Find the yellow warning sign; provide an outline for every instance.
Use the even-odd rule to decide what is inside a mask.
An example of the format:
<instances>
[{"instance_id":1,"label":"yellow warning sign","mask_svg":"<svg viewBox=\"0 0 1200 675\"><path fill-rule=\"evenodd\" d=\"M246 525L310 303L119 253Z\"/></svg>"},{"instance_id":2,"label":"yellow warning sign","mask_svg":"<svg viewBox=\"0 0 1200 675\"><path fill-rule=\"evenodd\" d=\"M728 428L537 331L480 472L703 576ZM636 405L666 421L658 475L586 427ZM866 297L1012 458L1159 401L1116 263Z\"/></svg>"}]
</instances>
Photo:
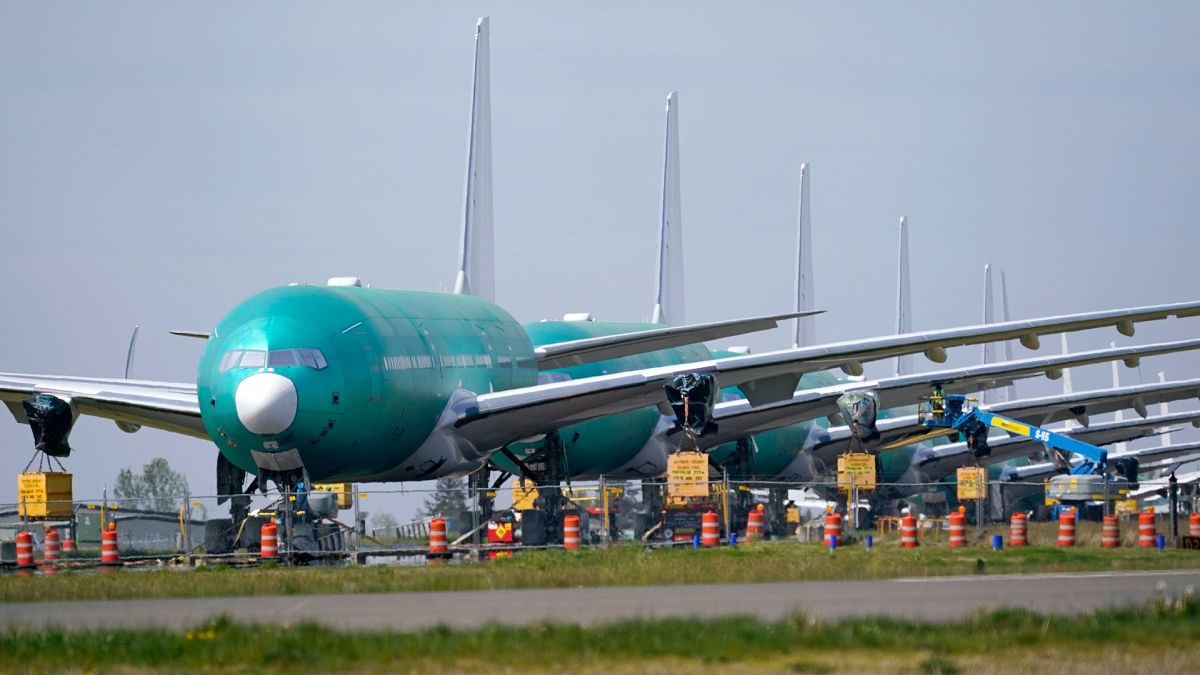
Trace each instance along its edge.
<instances>
[{"instance_id":1,"label":"yellow warning sign","mask_svg":"<svg viewBox=\"0 0 1200 675\"><path fill-rule=\"evenodd\" d=\"M708 455L702 452L684 451L668 456L668 495L672 497L709 497L708 477Z\"/></svg>"},{"instance_id":2,"label":"yellow warning sign","mask_svg":"<svg viewBox=\"0 0 1200 675\"><path fill-rule=\"evenodd\" d=\"M837 477L838 485L840 490L849 491L853 488L861 490L874 490L876 486L876 471L875 456L869 453L848 453L838 456Z\"/></svg>"},{"instance_id":3,"label":"yellow warning sign","mask_svg":"<svg viewBox=\"0 0 1200 675\"><path fill-rule=\"evenodd\" d=\"M985 467L959 467L956 474L957 482L957 500L978 500L985 499L987 475Z\"/></svg>"},{"instance_id":4,"label":"yellow warning sign","mask_svg":"<svg viewBox=\"0 0 1200 675\"><path fill-rule=\"evenodd\" d=\"M535 507L535 501L539 495L537 490L530 481L522 478L514 482L513 487L513 511L520 511L533 510Z\"/></svg>"},{"instance_id":5,"label":"yellow warning sign","mask_svg":"<svg viewBox=\"0 0 1200 675\"><path fill-rule=\"evenodd\" d=\"M73 512L72 503L72 474L61 472L27 472L18 475L18 488L19 516L26 518L70 518Z\"/></svg>"},{"instance_id":6,"label":"yellow warning sign","mask_svg":"<svg viewBox=\"0 0 1200 675\"><path fill-rule=\"evenodd\" d=\"M1137 499L1126 499L1124 500L1116 500L1114 503L1114 514L1119 516L1122 515L1139 513L1138 504Z\"/></svg>"}]
</instances>

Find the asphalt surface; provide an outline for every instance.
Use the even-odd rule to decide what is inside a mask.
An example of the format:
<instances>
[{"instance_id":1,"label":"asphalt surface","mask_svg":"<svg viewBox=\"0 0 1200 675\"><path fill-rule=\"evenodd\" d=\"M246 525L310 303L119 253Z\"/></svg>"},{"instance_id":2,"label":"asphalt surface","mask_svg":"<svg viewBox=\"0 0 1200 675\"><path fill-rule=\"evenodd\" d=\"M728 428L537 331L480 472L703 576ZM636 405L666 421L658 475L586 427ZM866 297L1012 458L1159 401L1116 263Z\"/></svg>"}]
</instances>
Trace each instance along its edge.
<instances>
[{"instance_id":1,"label":"asphalt surface","mask_svg":"<svg viewBox=\"0 0 1200 675\"><path fill-rule=\"evenodd\" d=\"M57 626L68 629L132 627L189 628L222 613L240 622L289 624L312 620L333 628L413 630L441 625L468 628L494 622L517 625L546 620L591 624L636 618L751 616L774 621L796 613L827 620L870 615L938 621L957 619L982 608L1019 607L1060 615L1080 613L1105 607L1144 603L1162 591L1175 598L1190 587L1200 588L1200 571L1145 572L949 577L871 581L777 583L371 594L166 599L0 604L0 625L32 627Z\"/></svg>"}]
</instances>

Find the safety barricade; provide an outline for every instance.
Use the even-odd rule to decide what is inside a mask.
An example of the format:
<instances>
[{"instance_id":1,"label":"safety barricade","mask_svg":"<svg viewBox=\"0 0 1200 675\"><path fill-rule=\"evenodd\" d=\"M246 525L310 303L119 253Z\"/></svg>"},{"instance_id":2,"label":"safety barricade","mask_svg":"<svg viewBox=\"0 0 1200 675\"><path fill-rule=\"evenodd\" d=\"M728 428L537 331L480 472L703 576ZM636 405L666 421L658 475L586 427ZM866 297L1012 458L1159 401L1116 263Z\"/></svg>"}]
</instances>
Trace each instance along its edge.
<instances>
[{"instance_id":1,"label":"safety barricade","mask_svg":"<svg viewBox=\"0 0 1200 675\"><path fill-rule=\"evenodd\" d=\"M902 548L917 548L919 544L917 536L917 520L914 516L906 515L901 520L900 532L901 534L900 540Z\"/></svg>"},{"instance_id":2,"label":"safety barricade","mask_svg":"<svg viewBox=\"0 0 1200 675\"><path fill-rule=\"evenodd\" d=\"M26 569L35 567L33 548L33 537L31 533L27 531L22 531L17 533L16 538L16 560L18 569Z\"/></svg>"},{"instance_id":3,"label":"safety barricade","mask_svg":"<svg viewBox=\"0 0 1200 675\"><path fill-rule=\"evenodd\" d=\"M564 547L568 550L576 550L580 548L580 519L579 515L569 514L564 516L563 525L563 541Z\"/></svg>"},{"instance_id":4,"label":"safety barricade","mask_svg":"<svg viewBox=\"0 0 1200 675\"><path fill-rule=\"evenodd\" d=\"M1059 525L1057 542L1057 546L1062 547L1074 547L1076 540L1076 515L1073 509L1064 509L1059 516Z\"/></svg>"},{"instance_id":5,"label":"safety barricade","mask_svg":"<svg viewBox=\"0 0 1200 675\"><path fill-rule=\"evenodd\" d=\"M1149 507L1138 513L1138 541L1139 547L1146 548L1151 548L1155 547L1157 543L1156 516L1153 507Z\"/></svg>"},{"instance_id":6,"label":"safety barricade","mask_svg":"<svg viewBox=\"0 0 1200 675\"><path fill-rule=\"evenodd\" d=\"M1196 537L1200 537L1200 513L1194 513L1189 516L1189 536Z\"/></svg>"},{"instance_id":7,"label":"safety barricade","mask_svg":"<svg viewBox=\"0 0 1200 675\"><path fill-rule=\"evenodd\" d=\"M1103 516L1103 522L1101 536L1101 546L1105 548L1118 548L1120 545L1120 533L1119 518L1114 515Z\"/></svg>"},{"instance_id":8,"label":"safety barricade","mask_svg":"<svg viewBox=\"0 0 1200 675\"><path fill-rule=\"evenodd\" d=\"M1017 512L1012 514L1010 521L1010 539L1009 543L1010 547L1028 546L1028 516L1023 512Z\"/></svg>"},{"instance_id":9,"label":"safety barricade","mask_svg":"<svg viewBox=\"0 0 1200 675\"><path fill-rule=\"evenodd\" d=\"M949 539L949 547L953 548L966 547L965 526L965 514L961 513L951 513L948 517Z\"/></svg>"},{"instance_id":10,"label":"safety barricade","mask_svg":"<svg viewBox=\"0 0 1200 675\"><path fill-rule=\"evenodd\" d=\"M72 554L76 552L76 547L75 540L69 536L63 540L61 550L62 554Z\"/></svg>"},{"instance_id":11,"label":"safety barricade","mask_svg":"<svg viewBox=\"0 0 1200 675\"><path fill-rule=\"evenodd\" d=\"M764 512L756 508L749 511L746 532L746 541L753 541L762 539L764 535L765 525L765 517Z\"/></svg>"},{"instance_id":12,"label":"safety barricade","mask_svg":"<svg viewBox=\"0 0 1200 675\"><path fill-rule=\"evenodd\" d=\"M116 525L115 521L109 521L107 527L102 533L101 558L101 564L108 566L116 566L120 564Z\"/></svg>"},{"instance_id":13,"label":"safety barricade","mask_svg":"<svg viewBox=\"0 0 1200 675\"><path fill-rule=\"evenodd\" d=\"M46 527L43 545L43 563L54 563L60 559L60 542L58 530L52 527Z\"/></svg>"},{"instance_id":14,"label":"safety barricade","mask_svg":"<svg viewBox=\"0 0 1200 675\"><path fill-rule=\"evenodd\" d=\"M720 540L720 528L717 514L711 510L702 514L701 544L706 547L714 547L718 545Z\"/></svg>"},{"instance_id":15,"label":"safety barricade","mask_svg":"<svg viewBox=\"0 0 1200 675\"><path fill-rule=\"evenodd\" d=\"M832 539L836 537L839 542L842 540L842 514L835 512L831 512L826 514L824 522L824 546L829 547Z\"/></svg>"},{"instance_id":16,"label":"safety barricade","mask_svg":"<svg viewBox=\"0 0 1200 675\"><path fill-rule=\"evenodd\" d=\"M273 560L277 558L279 554L278 545L278 529L276 524L273 520L269 520L262 524L260 530L260 558L263 560Z\"/></svg>"},{"instance_id":17,"label":"safety barricade","mask_svg":"<svg viewBox=\"0 0 1200 675\"><path fill-rule=\"evenodd\" d=\"M446 557L448 553L447 537L446 530L446 521L442 518L433 518L429 524L429 545L427 555L430 558L437 558Z\"/></svg>"}]
</instances>

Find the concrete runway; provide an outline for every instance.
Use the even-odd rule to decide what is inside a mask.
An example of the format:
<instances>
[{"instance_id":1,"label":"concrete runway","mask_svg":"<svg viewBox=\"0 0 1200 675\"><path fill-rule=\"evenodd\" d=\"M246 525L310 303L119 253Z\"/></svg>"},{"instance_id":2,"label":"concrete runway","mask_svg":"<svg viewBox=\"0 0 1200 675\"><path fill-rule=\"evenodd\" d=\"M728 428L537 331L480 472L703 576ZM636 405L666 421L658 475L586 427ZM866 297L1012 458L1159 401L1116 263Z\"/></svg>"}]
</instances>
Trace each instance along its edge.
<instances>
[{"instance_id":1,"label":"concrete runway","mask_svg":"<svg viewBox=\"0 0 1200 675\"><path fill-rule=\"evenodd\" d=\"M547 620L591 624L634 618L751 616L774 621L798 612L824 620L866 616L884 616L938 621L959 618L981 608L1022 607L1048 613L1067 614L1148 601L1161 585L1174 598L1189 587L1200 588L1200 571L1145 572L949 577L872 581L816 582L407 593L25 603L0 605L0 625L57 626L69 629L132 627L189 628L221 613L238 621L254 623L316 621L334 628L415 630L434 626L475 627L491 622L518 624Z\"/></svg>"}]
</instances>

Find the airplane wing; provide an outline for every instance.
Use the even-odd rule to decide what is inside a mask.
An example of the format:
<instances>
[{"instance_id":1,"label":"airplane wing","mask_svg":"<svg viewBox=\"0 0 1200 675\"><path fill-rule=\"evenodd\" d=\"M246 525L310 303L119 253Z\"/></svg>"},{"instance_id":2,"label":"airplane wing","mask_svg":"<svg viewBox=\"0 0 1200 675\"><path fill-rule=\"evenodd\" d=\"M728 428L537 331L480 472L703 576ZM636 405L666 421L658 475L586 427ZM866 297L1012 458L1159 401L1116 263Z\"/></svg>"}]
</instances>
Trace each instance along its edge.
<instances>
[{"instance_id":1,"label":"airplane wing","mask_svg":"<svg viewBox=\"0 0 1200 675\"><path fill-rule=\"evenodd\" d=\"M785 378L789 392L784 403L751 408L754 399L718 405L743 406L743 415L754 415L755 423L747 425L750 432L758 428L772 428L801 419L825 416L836 411L836 398L846 392L876 390L881 409L909 403L927 392L931 384L942 384L950 391L969 391L1008 384L1018 376L1058 371L1066 367L1117 360L1133 363L1146 356L1200 348L1200 339L1143 346L1112 348L1064 356L1038 357L1022 361L978 366L888 379L885 393L878 382L856 382L794 393L795 384L800 373L827 368L829 361L812 355L814 351L832 352L831 347L793 349L767 354L653 368L465 397L459 403L454 433L483 451L603 415L656 405L664 402L663 385L678 375L699 372L714 374L721 387L753 384L755 380ZM910 350L921 350L930 343L920 339L907 343ZM879 358L895 357L897 347L879 352Z\"/></svg>"},{"instance_id":2,"label":"airplane wing","mask_svg":"<svg viewBox=\"0 0 1200 675\"><path fill-rule=\"evenodd\" d=\"M38 394L52 394L69 402L75 415L87 415L110 419L128 425L140 425L201 438L209 439L201 423L196 384L171 383L110 378L94 378L12 374L0 373L0 398L20 423L28 423L22 403L26 397Z\"/></svg>"},{"instance_id":3,"label":"airplane wing","mask_svg":"<svg viewBox=\"0 0 1200 675\"><path fill-rule=\"evenodd\" d=\"M1200 412L1187 412L1101 424L1059 432L1095 446L1134 440L1154 434L1155 430L1173 425L1188 423L1200 427ZM975 455L965 443L955 443L934 448L923 448L914 459L923 476L929 480L938 480L953 473L957 468L975 462ZM987 464L996 464L1042 452L1043 446L1030 438L1022 437L989 439L991 454L980 460ZM1111 462L1117 455L1110 455Z\"/></svg>"},{"instance_id":4,"label":"airplane wing","mask_svg":"<svg viewBox=\"0 0 1200 675\"><path fill-rule=\"evenodd\" d=\"M1157 478L1152 480L1140 482L1138 489L1131 492L1127 497L1134 498L1139 498L1149 496L1158 493L1165 493L1169 488L1169 478ZM1179 486L1200 482L1200 471L1193 471L1187 473L1175 475Z\"/></svg>"},{"instance_id":5,"label":"airplane wing","mask_svg":"<svg viewBox=\"0 0 1200 675\"><path fill-rule=\"evenodd\" d=\"M1183 343L1164 343L1134 350L1149 349L1137 356L1130 348L1111 348L1067 355L1057 355L886 378L873 381L853 382L796 392L789 401L754 407L744 400L723 402L715 407L714 418L719 430L700 439L702 449L733 441L748 434L826 416L838 412L836 402L841 395L852 392L873 392L881 409L914 404L920 396L927 395L931 386L940 385L950 393L964 393L981 389L1007 386L1015 380L1075 366L1153 355L1163 348L1170 351L1197 348ZM902 418L894 422L883 420L876 422L882 428L892 428L891 434L912 426L911 421Z\"/></svg>"},{"instance_id":6,"label":"airplane wing","mask_svg":"<svg viewBox=\"0 0 1200 675\"><path fill-rule=\"evenodd\" d=\"M575 340L534 347L539 369L544 370L576 365L693 344L728 337L772 329L778 326L780 321L824 313L820 311L796 312L745 319L655 329Z\"/></svg>"},{"instance_id":7,"label":"airplane wing","mask_svg":"<svg viewBox=\"0 0 1200 675\"><path fill-rule=\"evenodd\" d=\"M1111 388L1061 395L1024 399L1008 402L978 406L983 409L1043 426L1056 422L1074 419L1086 426L1091 415L1107 414L1120 410L1133 409L1142 417L1147 417L1147 406L1200 396L1200 378L1188 380ZM949 435L945 429L930 429L919 424L916 414L879 420L876 425L881 435L876 446L882 450L920 442L936 435ZM848 450L852 437L849 426L837 426L827 429L818 448L821 453L836 456Z\"/></svg>"},{"instance_id":8,"label":"airplane wing","mask_svg":"<svg viewBox=\"0 0 1200 675\"><path fill-rule=\"evenodd\" d=\"M1151 463L1168 462L1182 462L1200 451L1200 442L1190 442L1110 454L1109 462L1119 459L1136 458L1143 469ZM1051 461L1019 467L1006 467L1001 476L1002 480L1013 482L1036 482L1056 474L1058 470Z\"/></svg>"}]
</instances>

